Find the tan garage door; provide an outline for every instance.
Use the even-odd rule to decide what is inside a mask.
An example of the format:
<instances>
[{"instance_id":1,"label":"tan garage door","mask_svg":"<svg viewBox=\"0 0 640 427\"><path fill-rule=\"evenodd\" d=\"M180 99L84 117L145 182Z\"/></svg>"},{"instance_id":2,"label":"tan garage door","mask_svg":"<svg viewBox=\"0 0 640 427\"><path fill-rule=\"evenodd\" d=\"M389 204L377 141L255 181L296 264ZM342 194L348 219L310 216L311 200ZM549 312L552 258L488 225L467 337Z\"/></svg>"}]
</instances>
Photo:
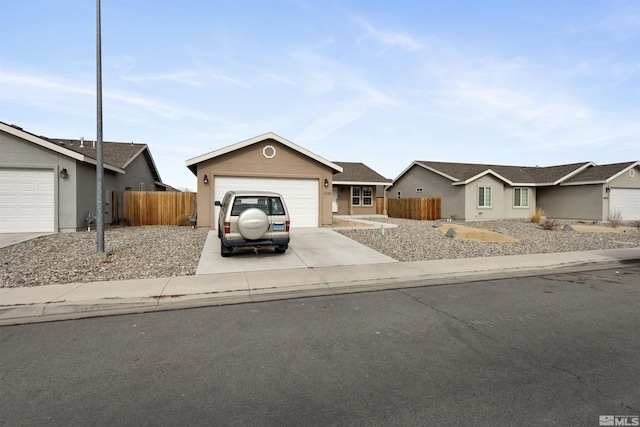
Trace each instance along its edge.
<instances>
[{"instance_id":1,"label":"tan garage door","mask_svg":"<svg viewBox=\"0 0 640 427\"><path fill-rule=\"evenodd\" d=\"M284 197L291 219L291 227L317 227L319 220L319 209L318 205L319 189L319 181L315 179L269 178L253 177L240 177L216 176L214 180L215 192L214 197L216 201L221 201L227 191L243 191L247 190L266 191L271 191L279 193ZM215 207L214 226L217 227L217 220L220 208Z\"/></svg>"},{"instance_id":2,"label":"tan garage door","mask_svg":"<svg viewBox=\"0 0 640 427\"><path fill-rule=\"evenodd\" d=\"M41 232L54 232L55 207L54 198L54 170L32 169L0 168L0 233Z\"/></svg>"}]
</instances>

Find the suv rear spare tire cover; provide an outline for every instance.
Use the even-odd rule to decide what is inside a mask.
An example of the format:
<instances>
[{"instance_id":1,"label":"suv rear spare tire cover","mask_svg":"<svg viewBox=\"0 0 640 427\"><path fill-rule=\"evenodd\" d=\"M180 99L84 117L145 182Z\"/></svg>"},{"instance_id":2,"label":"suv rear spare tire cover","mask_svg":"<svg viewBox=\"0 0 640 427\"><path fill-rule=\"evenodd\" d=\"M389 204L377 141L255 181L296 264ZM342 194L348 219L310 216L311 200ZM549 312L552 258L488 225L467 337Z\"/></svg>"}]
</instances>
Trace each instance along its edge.
<instances>
[{"instance_id":1,"label":"suv rear spare tire cover","mask_svg":"<svg viewBox=\"0 0 640 427\"><path fill-rule=\"evenodd\" d=\"M241 213L238 219L238 230L243 237L248 240L257 240L264 236L269 227L269 222L266 213L259 209L255 208L250 208Z\"/></svg>"}]
</instances>

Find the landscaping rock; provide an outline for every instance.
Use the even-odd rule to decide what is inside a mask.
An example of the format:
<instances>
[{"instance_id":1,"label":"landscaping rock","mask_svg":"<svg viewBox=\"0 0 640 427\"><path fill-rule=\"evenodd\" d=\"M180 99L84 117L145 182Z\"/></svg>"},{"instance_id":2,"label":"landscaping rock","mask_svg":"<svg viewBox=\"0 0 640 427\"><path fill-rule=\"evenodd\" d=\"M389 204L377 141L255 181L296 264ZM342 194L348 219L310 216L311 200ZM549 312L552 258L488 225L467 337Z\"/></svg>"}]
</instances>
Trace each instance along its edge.
<instances>
[{"instance_id":1,"label":"landscaping rock","mask_svg":"<svg viewBox=\"0 0 640 427\"><path fill-rule=\"evenodd\" d=\"M457 233L454 228L449 228L445 235L447 237L451 238L455 238L457 235Z\"/></svg>"},{"instance_id":2,"label":"landscaping rock","mask_svg":"<svg viewBox=\"0 0 640 427\"><path fill-rule=\"evenodd\" d=\"M576 231L575 230L570 224L566 224L563 228L563 231L572 232Z\"/></svg>"},{"instance_id":3,"label":"landscaping rock","mask_svg":"<svg viewBox=\"0 0 640 427\"><path fill-rule=\"evenodd\" d=\"M508 235L508 231L503 227L499 227L495 229L494 228L494 232L504 235Z\"/></svg>"}]
</instances>

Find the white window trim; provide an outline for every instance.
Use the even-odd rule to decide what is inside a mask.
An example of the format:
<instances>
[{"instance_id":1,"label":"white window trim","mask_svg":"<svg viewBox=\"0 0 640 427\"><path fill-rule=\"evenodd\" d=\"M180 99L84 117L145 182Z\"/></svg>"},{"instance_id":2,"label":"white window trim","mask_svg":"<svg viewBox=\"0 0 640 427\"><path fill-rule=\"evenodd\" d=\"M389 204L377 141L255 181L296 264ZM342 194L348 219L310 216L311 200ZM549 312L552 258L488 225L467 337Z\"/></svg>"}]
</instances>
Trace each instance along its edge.
<instances>
[{"instance_id":1,"label":"white window trim","mask_svg":"<svg viewBox=\"0 0 640 427\"><path fill-rule=\"evenodd\" d=\"M364 206L369 207L374 205L374 191L373 187L362 187L361 190L361 206ZM365 195L365 189L369 189L370 191L370 195L368 196ZM366 197L370 199L370 203L366 205L365 201Z\"/></svg>"},{"instance_id":2,"label":"white window trim","mask_svg":"<svg viewBox=\"0 0 640 427\"><path fill-rule=\"evenodd\" d=\"M515 187L513 191L513 195L512 199L513 203L513 208L516 209L528 209L529 207L530 194L529 193L529 188L525 187ZM520 204L521 205L516 205L516 190L520 190L520 203L522 203L522 199L523 189L525 193L526 191L527 197L527 201L526 205Z\"/></svg>"},{"instance_id":3,"label":"white window trim","mask_svg":"<svg viewBox=\"0 0 640 427\"><path fill-rule=\"evenodd\" d=\"M351 187L351 200L352 206L361 206L362 195L362 191L360 187ZM356 196L354 194L354 190L357 189L359 190L359 194L360 195ZM354 200L357 196L358 201L358 203L353 203Z\"/></svg>"},{"instance_id":4,"label":"white window trim","mask_svg":"<svg viewBox=\"0 0 640 427\"><path fill-rule=\"evenodd\" d=\"M476 202L478 210L479 209L492 209L493 196L492 191L492 187L490 186L478 186L476 197ZM479 199L480 193L480 188L485 189L484 194L484 198L483 203L485 203L485 205L480 205L480 197ZM486 189L489 189L489 205L486 205L487 199L487 194Z\"/></svg>"}]
</instances>

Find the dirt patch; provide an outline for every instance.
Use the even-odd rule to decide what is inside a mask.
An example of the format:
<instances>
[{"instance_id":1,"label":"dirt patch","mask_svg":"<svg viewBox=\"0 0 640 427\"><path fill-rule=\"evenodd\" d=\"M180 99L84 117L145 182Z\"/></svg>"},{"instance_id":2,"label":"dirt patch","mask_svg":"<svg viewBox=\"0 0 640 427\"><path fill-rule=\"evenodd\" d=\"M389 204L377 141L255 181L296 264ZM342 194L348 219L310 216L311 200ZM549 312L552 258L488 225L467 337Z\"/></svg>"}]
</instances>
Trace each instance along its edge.
<instances>
[{"instance_id":1,"label":"dirt patch","mask_svg":"<svg viewBox=\"0 0 640 427\"><path fill-rule=\"evenodd\" d=\"M370 224L360 223L362 222L357 222L349 220L339 219L333 218L331 228L340 227L365 227L370 226Z\"/></svg>"},{"instance_id":2,"label":"dirt patch","mask_svg":"<svg viewBox=\"0 0 640 427\"><path fill-rule=\"evenodd\" d=\"M520 240L516 238L495 232L454 224L444 224L439 227L439 230L445 235L449 229L452 228L456 231L456 239L477 241L484 242L519 242Z\"/></svg>"},{"instance_id":3,"label":"dirt patch","mask_svg":"<svg viewBox=\"0 0 640 427\"><path fill-rule=\"evenodd\" d=\"M571 225L575 231L582 232L605 233L635 233L639 232L634 228L630 227L613 227L602 225L576 224Z\"/></svg>"}]
</instances>

